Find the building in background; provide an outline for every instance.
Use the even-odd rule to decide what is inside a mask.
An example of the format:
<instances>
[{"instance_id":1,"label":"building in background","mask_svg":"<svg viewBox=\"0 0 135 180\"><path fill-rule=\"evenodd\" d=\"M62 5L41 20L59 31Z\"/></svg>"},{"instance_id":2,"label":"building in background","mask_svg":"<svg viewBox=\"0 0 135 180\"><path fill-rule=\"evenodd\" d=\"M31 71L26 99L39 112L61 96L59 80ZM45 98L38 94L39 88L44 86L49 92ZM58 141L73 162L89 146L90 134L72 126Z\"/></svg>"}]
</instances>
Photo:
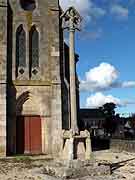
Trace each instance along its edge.
<instances>
[{"instance_id":1,"label":"building in background","mask_svg":"<svg viewBox=\"0 0 135 180\"><path fill-rule=\"evenodd\" d=\"M94 136L92 137L97 136L95 137L101 136L99 137L104 136L104 129L105 117L103 113L100 109L80 109L80 114L79 119L80 119L79 123L80 122L79 126L81 127L79 128L88 129L90 132L91 130L91 136Z\"/></svg>"}]
</instances>

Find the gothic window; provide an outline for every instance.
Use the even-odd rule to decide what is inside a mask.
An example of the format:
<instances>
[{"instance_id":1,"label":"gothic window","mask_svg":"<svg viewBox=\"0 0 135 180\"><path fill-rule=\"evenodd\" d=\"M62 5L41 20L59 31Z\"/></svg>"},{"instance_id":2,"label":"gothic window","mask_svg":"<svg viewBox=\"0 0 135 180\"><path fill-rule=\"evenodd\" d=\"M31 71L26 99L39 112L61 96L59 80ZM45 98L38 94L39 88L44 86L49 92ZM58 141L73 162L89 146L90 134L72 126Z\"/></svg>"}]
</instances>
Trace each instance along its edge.
<instances>
[{"instance_id":1,"label":"gothic window","mask_svg":"<svg viewBox=\"0 0 135 180\"><path fill-rule=\"evenodd\" d=\"M35 0L20 0L21 7L25 10L29 11L33 11L36 7L36 5Z\"/></svg>"},{"instance_id":2,"label":"gothic window","mask_svg":"<svg viewBox=\"0 0 135 180\"><path fill-rule=\"evenodd\" d=\"M20 67L25 68L26 66L26 36L25 32L23 28L23 25L21 25L17 28L16 35L16 66L17 70L19 66ZM23 72L21 72L19 73L23 74ZM21 70L23 71L23 69Z\"/></svg>"},{"instance_id":3,"label":"gothic window","mask_svg":"<svg viewBox=\"0 0 135 180\"><path fill-rule=\"evenodd\" d=\"M32 27L30 31L30 37L29 35L30 39L29 41L30 45L29 43L30 53L29 53L30 55L30 72L32 71L33 74L36 75L37 71L36 69L39 67L39 34L37 30L36 31L36 27L35 25L33 26Z\"/></svg>"}]
</instances>

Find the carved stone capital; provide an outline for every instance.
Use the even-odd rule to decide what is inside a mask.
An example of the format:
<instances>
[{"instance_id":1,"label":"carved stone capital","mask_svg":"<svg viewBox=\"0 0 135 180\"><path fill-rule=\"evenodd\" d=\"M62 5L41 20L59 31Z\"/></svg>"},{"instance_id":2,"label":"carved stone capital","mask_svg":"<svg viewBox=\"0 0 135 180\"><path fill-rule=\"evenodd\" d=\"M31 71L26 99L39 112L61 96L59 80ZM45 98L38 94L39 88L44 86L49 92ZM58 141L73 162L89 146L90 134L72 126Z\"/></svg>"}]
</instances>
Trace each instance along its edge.
<instances>
[{"instance_id":1,"label":"carved stone capital","mask_svg":"<svg viewBox=\"0 0 135 180\"><path fill-rule=\"evenodd\" d=\"M67 9L68 10L64 12L61 16L61 17L63 20L63 24L67 24L66 25L65 27L62 28L67 28L71 31L76 31L74 30L79 29L80 24L82 20L82 18L78 12L74 7L70 7Z\"/></svg>"}]
</instances>

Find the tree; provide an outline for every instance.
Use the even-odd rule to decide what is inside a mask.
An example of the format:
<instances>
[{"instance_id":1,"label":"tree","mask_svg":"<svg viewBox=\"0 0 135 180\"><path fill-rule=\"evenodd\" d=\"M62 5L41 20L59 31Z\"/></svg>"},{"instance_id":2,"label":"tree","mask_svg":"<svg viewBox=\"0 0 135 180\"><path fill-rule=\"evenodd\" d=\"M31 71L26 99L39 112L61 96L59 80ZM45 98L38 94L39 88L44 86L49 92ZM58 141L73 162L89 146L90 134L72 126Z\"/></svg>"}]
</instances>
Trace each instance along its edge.
<instances>
[{"instance_id":1,"label":"tree","mask_svg":"<svg viewBox=\"0 0 135 180\"><path fill-rule=\"evenodd\" d=\"M115 119L115 114L116 104L112 103L108 103L104 104L101 108L100 106L100 109L103 113L105 117L104 127L107 134L108 134L108 133L112 135L113 132L115 132L116 126L117 124L115 120L116 118Z\"/></svg>"},{"instance_id":2,"label":"tree","mask_svg":"<svg viewBox=\"0 0 135 180\"><path fill-rule=\"evenodd\" d=\"M115 113L116 104L112 103L107 103L105 104L100 108L103 112L106 118L107 117L112 117L116 114Z\"/></svg>"}]
</instances>

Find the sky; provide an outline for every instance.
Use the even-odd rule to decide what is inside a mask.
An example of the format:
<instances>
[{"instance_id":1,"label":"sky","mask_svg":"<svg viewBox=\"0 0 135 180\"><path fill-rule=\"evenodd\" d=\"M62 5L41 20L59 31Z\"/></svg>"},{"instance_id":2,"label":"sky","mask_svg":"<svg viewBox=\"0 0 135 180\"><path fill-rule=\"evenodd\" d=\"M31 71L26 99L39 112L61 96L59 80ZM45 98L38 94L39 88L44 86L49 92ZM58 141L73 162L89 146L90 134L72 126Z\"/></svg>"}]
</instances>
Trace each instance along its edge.
<instances>
[{"instance_id":1,"label":"sky","mask_svg":"<svg viewBox=\"0 0 135 180\"><path fill-rule=\"evenodd\" d=\"M60 0L61 7L65 10L70 6L74 6L76 8L83 18L83 20L81 23L81 32L76 32L76 51L79 55L79 61L77 65L77 70L80 82L80 103L82 108L95 108L99 107L108 102L113 102L118 105L116 111L121 114L135 113L135 49L135 0ZM67 42L67 36L66 39Z\"/></svg>"}]
</instances>

